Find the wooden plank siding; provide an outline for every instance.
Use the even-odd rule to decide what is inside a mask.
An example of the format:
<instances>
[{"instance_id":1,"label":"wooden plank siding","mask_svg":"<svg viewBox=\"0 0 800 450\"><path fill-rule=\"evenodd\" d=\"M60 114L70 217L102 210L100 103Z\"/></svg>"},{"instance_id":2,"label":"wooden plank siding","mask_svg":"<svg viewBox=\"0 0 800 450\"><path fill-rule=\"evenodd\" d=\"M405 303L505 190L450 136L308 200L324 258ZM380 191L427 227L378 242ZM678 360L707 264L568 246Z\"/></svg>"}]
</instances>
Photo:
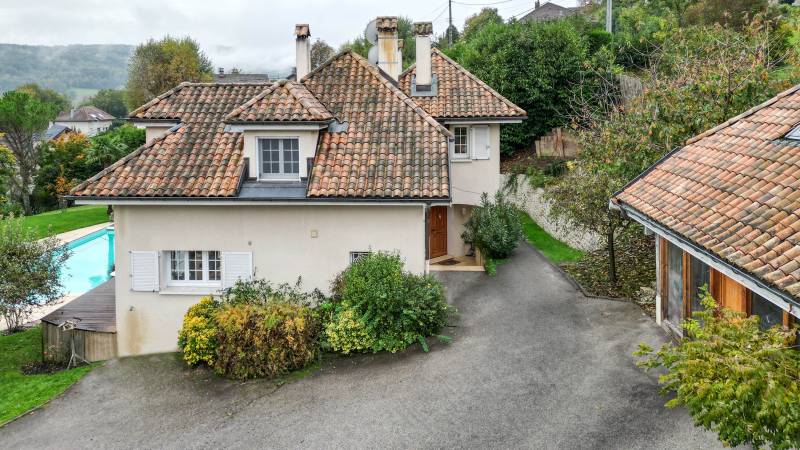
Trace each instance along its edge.
<instances>
[{"instance_id":1,"label":"wooden plank siding","mask_svg":"<svg viewBox=\"0 0 800 450\"><path fill-rule=\"evenodd\" d=\"M71 334L74 333L75 348L78 355L90 362L100 361L114 358L117 354L117 346L116 333L82 330L78 329L70 330L64 330L57 326L47 322L42 322L43 353L46 359L65 361L71 357L70 344Z\"/></svg>"}]
</instances>

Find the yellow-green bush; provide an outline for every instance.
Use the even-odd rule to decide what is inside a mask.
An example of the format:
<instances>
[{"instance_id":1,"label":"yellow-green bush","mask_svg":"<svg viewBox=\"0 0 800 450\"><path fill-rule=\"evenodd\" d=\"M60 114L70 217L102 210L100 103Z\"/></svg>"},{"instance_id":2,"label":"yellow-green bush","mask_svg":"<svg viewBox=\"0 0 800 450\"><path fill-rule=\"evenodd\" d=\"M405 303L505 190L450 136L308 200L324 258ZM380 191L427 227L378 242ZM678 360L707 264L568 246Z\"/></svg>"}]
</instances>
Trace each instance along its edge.
<instances>
[{"instance_id":1,"label":"yellow-green bush","mask_svg":"<svg viewBox=\"0 0 800 450\"><path fill-rule=\"evenodd\" d=\"M311 308L286 301L272 301L261 305L241 304L224 306L217 314L217 347L214 368L216 373L237 379L271 377L304 367L316 357L318 350L317 339L319 331L318 321Z\"/></svg>"},{"instance_id":2,"label":"yellow-green bush","mask_svg":"<svg viewBox=\"0 0 800 450\"><path fill-rule=\"evenodd\" d=\"M356 311L347 305L343 305L340 309L327 324L325 328L325 336L332 350L346 354L353 352L361 352L373 349L375 343L374 339L367 329L363 319L357 315Z\"/></svg>"},{"instance_id":3,"label":"yellow-green bush","mask_svg":"<svg viewBox=\"0 0 800 450\"><path fill-rule=\"evenodd\" d=\"M183 325L179 333L178 345L183 354L184 360L191 365L205 363L211 366L214 362L216 351L216 337L217 331L216 316L221 304L212 297L203 297L200 302L190 307L184 318Z\"/></svg>"}]
</instances>

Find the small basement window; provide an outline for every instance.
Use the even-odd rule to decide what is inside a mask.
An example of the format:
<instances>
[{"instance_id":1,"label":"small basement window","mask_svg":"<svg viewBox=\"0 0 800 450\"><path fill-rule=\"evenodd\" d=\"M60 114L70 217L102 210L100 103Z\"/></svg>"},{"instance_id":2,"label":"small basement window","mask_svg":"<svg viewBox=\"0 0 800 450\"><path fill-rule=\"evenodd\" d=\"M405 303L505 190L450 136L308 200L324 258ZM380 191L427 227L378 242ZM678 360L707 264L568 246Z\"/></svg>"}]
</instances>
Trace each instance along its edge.
<instances>
[{"instance_id":1,"label":"small basement window","mask_svg":"<svg viewBox=\"0 0 800 450\"><path fill-rule=\"evenodd\" d=\"M366 256L370 255L372 253L369 251L351 251L350 254L350 264L352 264L359 259Z\"/></svg>"},{"instance_id":2,"label":"small basement window","mask_svg":"<svg viewBox=\"0 0 800 450\"><path fill-rule=\"evenodd\" d=\"M172 251L167 251L169 275L168 278L168 285L177 286L192 286L196 285L205 286L213 286L221 284L222 275L221 251L203 251L199 250L183 251L174 250Z\"/></svg>"}]
</instances>

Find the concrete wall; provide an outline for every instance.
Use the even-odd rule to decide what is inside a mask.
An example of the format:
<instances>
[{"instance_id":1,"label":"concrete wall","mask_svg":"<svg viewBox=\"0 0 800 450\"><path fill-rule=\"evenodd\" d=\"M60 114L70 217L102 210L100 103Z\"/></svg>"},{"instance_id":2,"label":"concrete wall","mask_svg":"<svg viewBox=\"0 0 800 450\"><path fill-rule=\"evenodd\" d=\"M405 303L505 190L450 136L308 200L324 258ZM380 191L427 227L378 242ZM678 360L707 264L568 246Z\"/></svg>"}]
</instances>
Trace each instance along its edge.
<instances>
[{"instance_id":1,"label":"concrete wall","mask_svg":"<svg viewBox=\"0 0 800 450\"><path fill-rule=\"evenodd\" d=\"M422 205L386 206L376 205L362 206L328 205L301 206L115 206L116 245L116 306L119 356L175 351L177 335L187 308L199 300L201 293L190 295L131 291L129 251L199 250L252 251L255 276L275 282L294 282L302 275L304 289L318 288L328 292L330 280L349 265L349 251L382 250L398 250L404 258L407 270L419 273L425 272L425 228L424 211Z\"/></svg>"},{"instance_id":2,"label":"concrete wall","mask_svg":"<svg viewBox=\"0 0 800 450\"><path fill-rule=\"evenodd\" d=\"M460 160L451 158L451 174L452 200L454 204L475 205L480 204L480 197L483 192L494 193L500 188L500 124L489 124L490 158L485 160L467 159ZM452 131L454 123L447 127Z\"/></svg>"},{"instance_id":3,"label":"concrete wall","mask_svg":"<svg viewBox=\"0 0 800 450\"><path fill-rule=\"evenodd\" d=\"M307 177L307 158L311 158L315 156L319 132L316 130L270 130L258 131L248 130L244 132L244 156L250 159L249 170L249 177L258 177L259 168L258 143L258 138L297 138L299 149L299 178Z\"/></svg>"},{"instance_id":4,"label":"concrete wall","mask_svg":"<svg viewBox=\"0 0 800 450\"><path fill-rule=\"evenodd\" d=\"M509 189L509 199L530 215L531 218L549 234L554 237L574 248L586 251L596 250L604 246L602 237L588 230L581 229L575 225L554 219L550 214L551 202L544 197L544 191L540 188L532 188L524 176L518 176L516 182L516 189ZM505 187L508 182L508 175L502 175L502 183Z\"/></svg>"}]
</instances>

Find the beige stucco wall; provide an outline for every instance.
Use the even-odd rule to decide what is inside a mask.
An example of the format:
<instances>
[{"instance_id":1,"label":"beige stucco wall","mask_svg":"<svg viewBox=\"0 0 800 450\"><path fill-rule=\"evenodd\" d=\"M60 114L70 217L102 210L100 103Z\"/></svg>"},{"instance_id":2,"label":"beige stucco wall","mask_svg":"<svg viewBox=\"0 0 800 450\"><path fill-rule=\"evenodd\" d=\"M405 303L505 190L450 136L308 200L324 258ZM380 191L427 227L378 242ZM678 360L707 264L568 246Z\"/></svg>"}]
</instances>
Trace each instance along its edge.
<instances>
[{"instance_id":1,"label":"beige stucco wall","mask_svg":"<svg viewBox=\"0 0 800 450\"><path fill-rule=\"evenodd\" d=\"M367 206L326 205L303 206L116 206L115 211L116 241L116 306L119 356L175 351L177 335L185 311L199 299L201 295L173 295L130 291L130 251L199 250L252 251L255 276L277 282L293 282L301 275L305 289L318 288L327 291L331 279L349 264L349 252L361 250L398 250L404 258L407 270L419 273L425 272L425 223L422 205L392 206L375 205ZM318 237L311 238L314 230Z\"/></svg>"},{"instance_id":2,"label":"beige stucco wall","mask_svg":"<svg viewBox=\"0 0 800 450\"><path fill-rule=\"evenodd\" d=\"M54 123L68 127L87 136L93 136L108 129L111 125L113 121L91 121L89 122L56 122Z\"/></svg>"},{"instance_id":3,"label":"beige stucco wall","mask_svg":"<svg viewBox=\"0 0 800 450\"><path fill-rule=\"evenodd\" d=\"M488 192L491 196L500 188L500 124L489 124L490 158L482 160L469 159L465 160L459 160L451 158L451 194L453 204L479 205L481 193ZM447 127L452 130L453 124Z\"/></svg>"},{"instance_id":4,"label":"beige stucco wall","mask_svg":"<svg viewBox=\"0 0 800 450\"><path fill-rule=\"evenodd\" d=\"M314 157L316 150L318 138L319 130L266 130L262 131L246 130L244 133L244 156L250 159L249 170L249 176L254 178L258 176L258 166L259 162L258 153L258 145L257 140L260 138L298 138L299 156L299 174L300 178L307 177L307 158Z\"/></svg>"},{"instance_id":5,"label":"beige stucco wall","mask_svg":"<svg viewBox=\"0 0 800 450\"><path fill-rule=\"evenodd\" d=\"M461 235L464 230L464 225L471 215L473 206L467 205L462 205L454 204L448 208L448 227L447 231L448 249L448 254L452 256L463 256L469 251L469 245L464 243Z\"/></svg>"},{"instance_id":6,"label":"beige stucco wall","mask_svg":"<svg viewBox=\"0 0 800 450\"><path fill-rule=\"evenodd\" d=\"M174 125L160 126L153 126L149 125L145 127L146 135L146 143L148 143L155 139L159 138L168 132Z\"/></svg>"}]
</instances>

